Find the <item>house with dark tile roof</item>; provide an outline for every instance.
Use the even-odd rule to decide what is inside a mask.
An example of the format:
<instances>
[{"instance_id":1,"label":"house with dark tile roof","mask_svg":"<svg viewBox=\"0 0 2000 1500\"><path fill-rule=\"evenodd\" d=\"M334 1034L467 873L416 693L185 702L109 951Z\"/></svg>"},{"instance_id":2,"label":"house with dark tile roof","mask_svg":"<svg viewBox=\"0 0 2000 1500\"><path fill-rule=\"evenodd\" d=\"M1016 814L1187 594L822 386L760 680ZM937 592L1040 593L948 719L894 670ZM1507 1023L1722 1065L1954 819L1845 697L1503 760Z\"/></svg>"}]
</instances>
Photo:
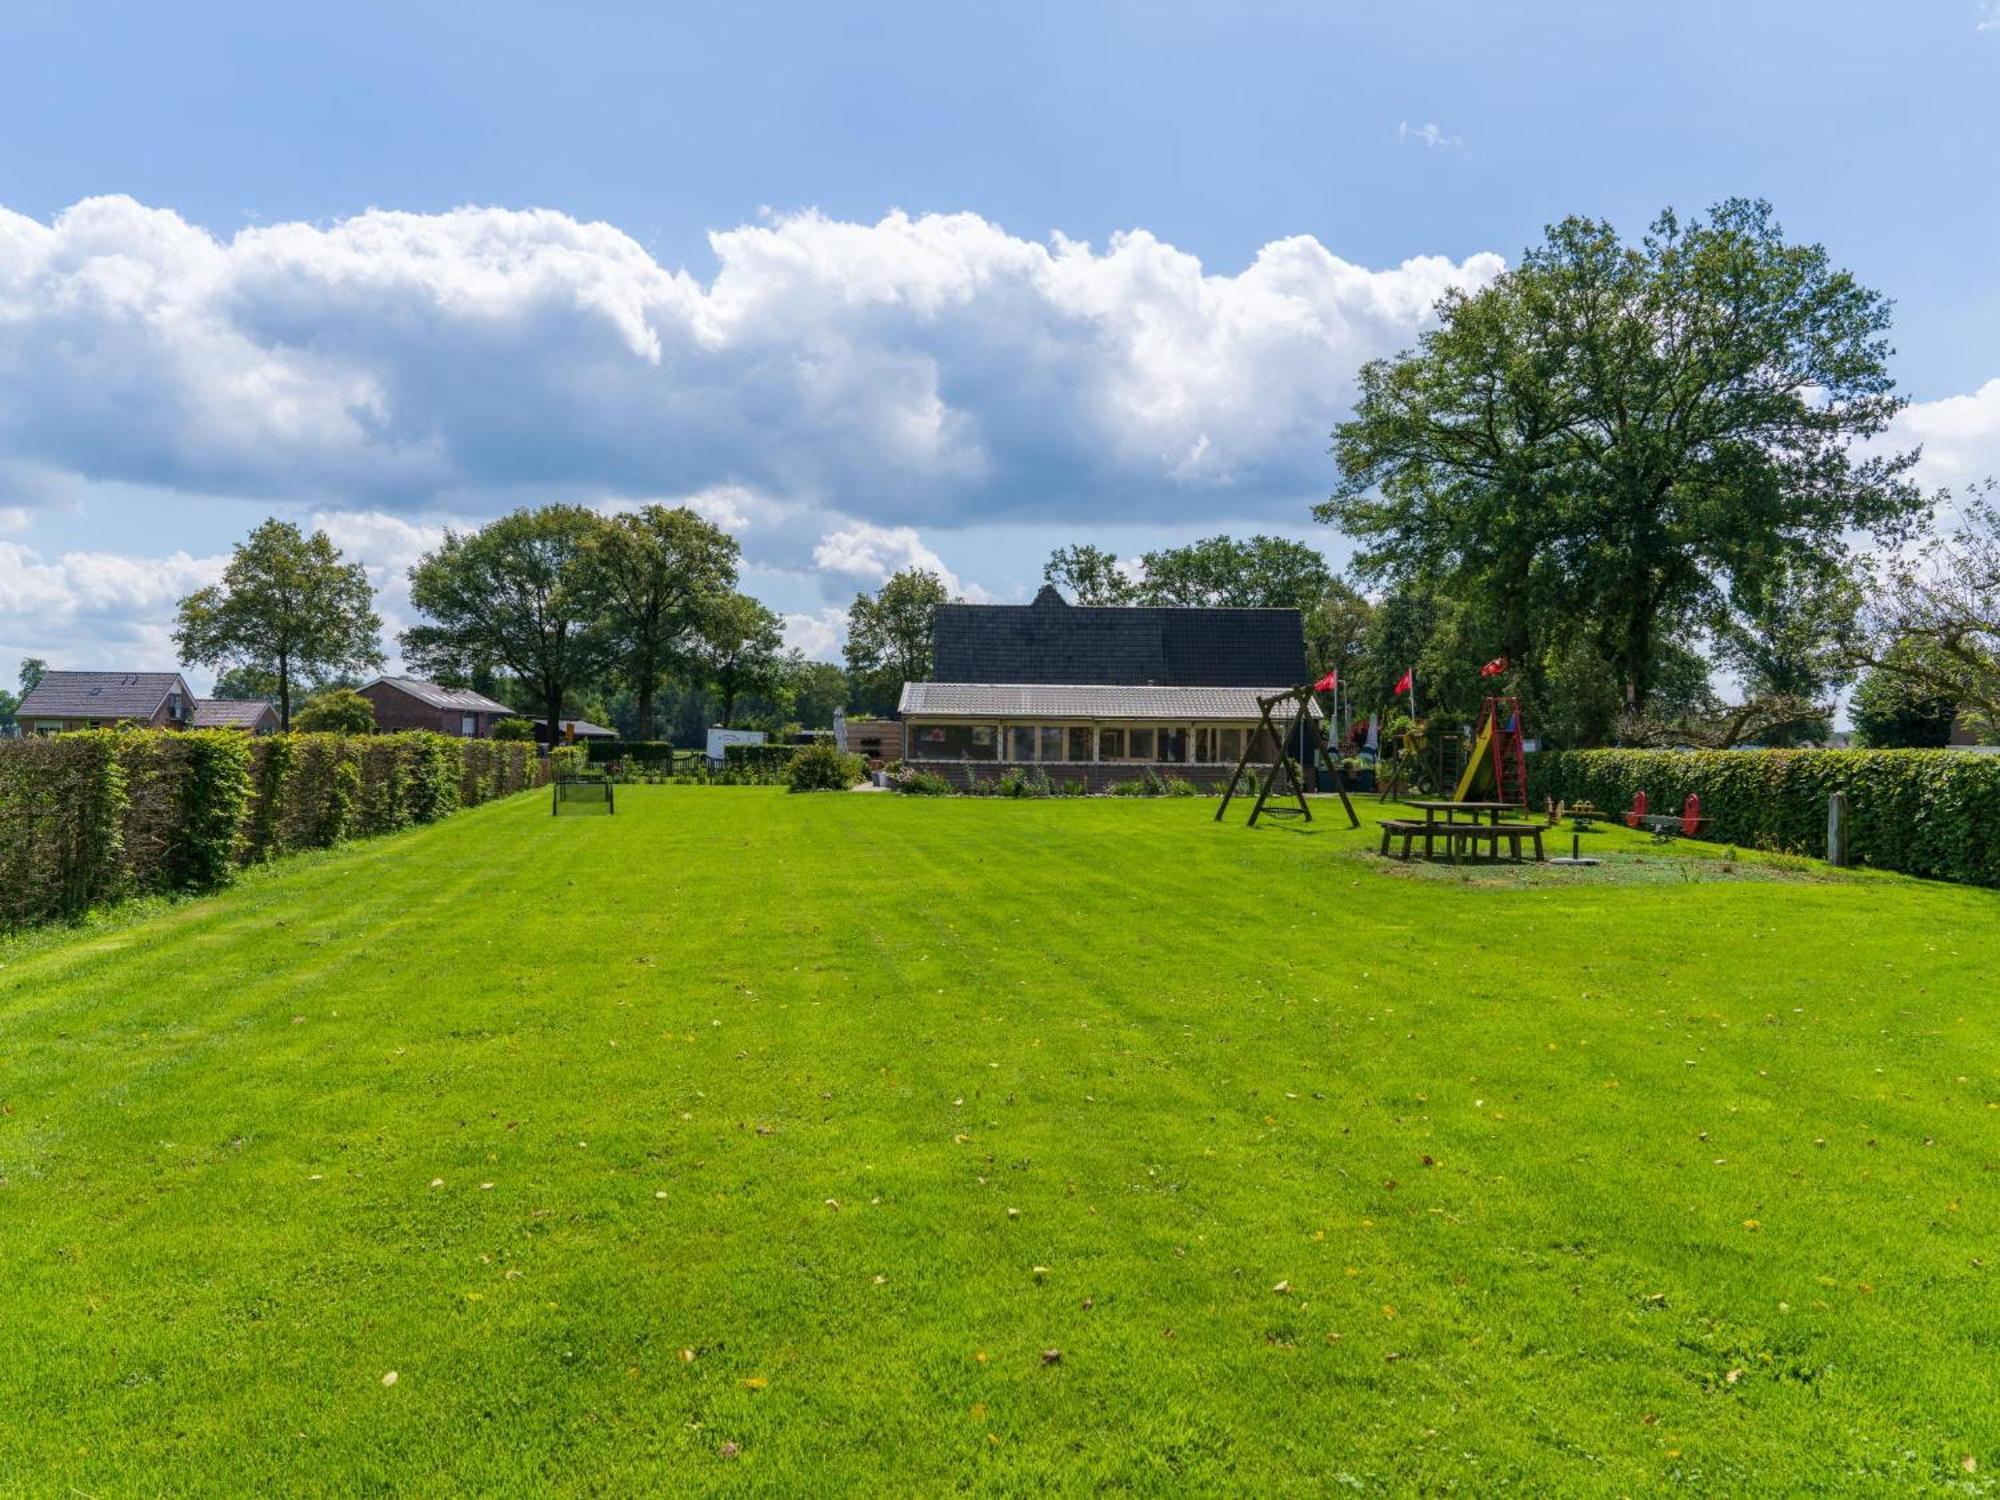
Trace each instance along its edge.
<instances>
[{"instance_id":1,"label":"house with dark tile roof","mask_svg":"<svg viewBox=\"0 0 2000 1500\"><path fill-rule=\"evenodd\" d=\"M203 729L216 728L238 729L254 735L277 733L281 726L279 714L274 704L264 700L197 699L192 727Z\"/></svg>"},{"instance_id":2,"label":"house with dark tile roof","mask_svg":"<svg viewBox=\"0 0 2000 1500\"><path fill-rule=\"evenodd\" d=\"M1041 768L1054 783L1083 782L1093 790L1152 771L1207 785L1227 779L1261 720L1257 700L1307 681L1303 620L1296 609L1076 606L1048 585L1026 606L949 604L936 607L933 680L904 684L899 704L905 762L965 782L1016 766Z\"/></svg>"},{"instance_id":3,"label":"house with dark tile roof","mask_svg":"<svg viewBox=\"0 0 2000 1500\"><path fill-rule=\"evenodd\" d=\"M513 708L470 689L449 687L406 676L380 676L356 690L373 705L379 731L425 730L465 738L487 738L498 719L519 716Z\"/></svg>"},{"instance_id":4,"label":"house with dark tile roof","mask_svg":"<svg viewBox=\"0 0 2000 1500\"><path fill-rule=\"evenodd\" d=\"M179 672L114 672L51 670L21 699L15 717L24 735L47 735L70 731L131 725L167 728L188 728L193 720L195 699Z\"/></svg>"}]
</instances>

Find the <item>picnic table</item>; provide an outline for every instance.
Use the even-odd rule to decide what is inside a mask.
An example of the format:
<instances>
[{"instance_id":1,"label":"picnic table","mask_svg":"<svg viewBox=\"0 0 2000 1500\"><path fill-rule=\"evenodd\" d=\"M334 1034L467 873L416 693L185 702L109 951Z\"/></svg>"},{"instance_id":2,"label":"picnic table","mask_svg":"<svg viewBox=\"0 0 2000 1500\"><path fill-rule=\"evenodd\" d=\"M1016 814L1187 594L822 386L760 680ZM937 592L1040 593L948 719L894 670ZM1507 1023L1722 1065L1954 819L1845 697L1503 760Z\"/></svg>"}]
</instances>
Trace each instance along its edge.
<instances>
[{"instance_id":1,"label":"picnic table","mask_svg":"<svg viewBox=\"0 0 2000 1500\"><path fill-rule=\"evenodd\" d=\"M1505 821L1505 814L1524 811L1521 803L1502 801L1428 799L1411 801L1407 805L1425 814L1422 819L1384 819L1381 853L1388 855L1393 836L1402 838L1402 859L1410 859L1414 840L1423 839L1425 860L1436 859L1436 841L1443 839L1447 857L1455 862L1462 847L1476 854L1480 844L1487 845L1493 859L1498 860L1501 840L1508 841L1513 859L1520 860L1522 839L1531 839L1537 861L1544 858L1541 823Z\"/></svg>"}]
</instances>

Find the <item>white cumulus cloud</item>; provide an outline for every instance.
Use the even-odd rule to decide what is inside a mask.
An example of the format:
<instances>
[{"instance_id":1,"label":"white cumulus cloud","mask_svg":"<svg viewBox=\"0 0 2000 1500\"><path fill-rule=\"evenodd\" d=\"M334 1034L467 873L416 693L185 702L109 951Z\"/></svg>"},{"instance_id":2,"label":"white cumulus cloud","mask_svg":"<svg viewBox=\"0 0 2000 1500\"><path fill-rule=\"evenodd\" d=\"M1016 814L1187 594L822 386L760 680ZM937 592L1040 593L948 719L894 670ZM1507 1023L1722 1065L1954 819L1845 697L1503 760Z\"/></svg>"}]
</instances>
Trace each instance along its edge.
<instances>
[{"instance_id":1,"label":"white cumulus cloud","mask_svg":"<svg viewBox=\"0 0 2000 1500\"><path fill-rule=\"evenodd\" d=\"M2000 475L2000 378L1990 379L1972 393L1913 403L1899 414L1888 436L1897 449L1921 445L1923 451L1917 475L1926 484L1959 486Z\"/></svg>"},{"instance_id":2,"label":"white cumulus cloud","mask_svg":"<svg viewBox=\"0 0 2000 1500\"><path fill-rule=\"evenodd\" d=\"M621 229L544 210L374 211L327 225L276 224L218 237L164 209L109 196L82 201L47 223L0 208L0 473L33 474L38 491L106 481L369 510L486 513L535 497L696 496L733 530L757 520L739 497L765 495L882 525L960 525L1019 517L1155 520L1212 513L1221 498L1238 514L1291 512L1327 487L1326 433L1344 414L1359 364L1409 344L1444 289L1489 280L1501 259L1422 257L1377 270L1346 261L1308 235L1271 241L1240 269L1220 272L1140 229L1104 244L1019 238L975 214L891 215L867 224L802 213L713 234L710 278L662 266Z\"/></svg>"}]
</instances>

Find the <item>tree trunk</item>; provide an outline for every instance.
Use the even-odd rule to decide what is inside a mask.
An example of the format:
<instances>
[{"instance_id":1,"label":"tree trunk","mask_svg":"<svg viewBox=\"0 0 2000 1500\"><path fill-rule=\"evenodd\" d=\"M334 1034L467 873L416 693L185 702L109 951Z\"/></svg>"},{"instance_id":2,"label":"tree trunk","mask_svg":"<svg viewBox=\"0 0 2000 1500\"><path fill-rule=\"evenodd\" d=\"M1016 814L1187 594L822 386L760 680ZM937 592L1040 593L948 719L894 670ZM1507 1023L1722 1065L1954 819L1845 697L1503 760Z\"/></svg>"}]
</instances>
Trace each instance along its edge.
<instances>
[{"instance_id":1,"label":"tree trunk","mask_svg":"<svg viewBox=\"0 0 2000 1500\"><path fill-rule=\"evenodd\" d=\"M649 687L640 690L637 695L637 725L638 739L643 742L650 741L652 737L653 721L653 690Z\"/></svg>"},{"instance_id":2,"label":"tree trunk","mask_svg":"<svg viewBox=\"0 0 2000 1500\"><path fill-rule=\"evenodd\" d=\"M291 701L288 655L281 653L278 658L278 682L280 705L281 731L286 732L290 731Z\"/></svg>"},{"instance_id":3,"label":"tree trunk","mask_svg":"<svg viewBox=\"0 0 2000 1500\"><path fill-rule=\"evenodd\" d=\"M550 752L563 743L561 733L562 711L562 694L560 688L553 687L545 683L544 692L545 722Z\"/></svg>"},{"instance_id":4,"label":"tree trunk","mask_svg":"<svg viewBox=\"0 0 2000 1500\"><path fill-rule=\"evenodd\" d=\"M726 729L732 726L733 708L736 694L733 686L724 685L722 689L723 695L722 702L721 727Z\"/></svg>"}]
</instances>

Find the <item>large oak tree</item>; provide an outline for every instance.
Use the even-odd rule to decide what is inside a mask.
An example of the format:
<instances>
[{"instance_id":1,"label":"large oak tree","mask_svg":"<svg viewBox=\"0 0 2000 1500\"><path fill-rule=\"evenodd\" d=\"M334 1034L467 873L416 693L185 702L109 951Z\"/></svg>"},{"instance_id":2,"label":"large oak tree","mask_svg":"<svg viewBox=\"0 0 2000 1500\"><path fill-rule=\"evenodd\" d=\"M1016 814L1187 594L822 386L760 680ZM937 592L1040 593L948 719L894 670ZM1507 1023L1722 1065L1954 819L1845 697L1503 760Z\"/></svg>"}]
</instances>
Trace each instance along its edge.
<instances>
[{"instance_id":1,"label":"large oak tree","mask_svg":"<svg viewBox=\"0 0 2000 1500\"><path fill-rule=\"evenodd\" d=\"M1823 569L1844 552L1843 535L1858 528L1897 540L1922 505L1907 475L1915 457L1871 448L1902 404L1887 370L1889 302L1834 266L1822 247L1787 242L1766 203L1732 200L1691 221L1665 212L1636 246L1623 243L1609 223L1572 218L1550 228L1545 242L1485 289L1448 293L1415 350L1364 366L1354 413L1333 435L1341 485L1316 514L1359 540L1358 570L1370 580L1431 586L1473 604L1491 624L1491 648L1536 670L1552 650L1582 631L1634 712L1646 708L1666 649L1726 617L1731 598L1757 595L1760 579L1781 568Z\"/></svg>"}]
</instances>

